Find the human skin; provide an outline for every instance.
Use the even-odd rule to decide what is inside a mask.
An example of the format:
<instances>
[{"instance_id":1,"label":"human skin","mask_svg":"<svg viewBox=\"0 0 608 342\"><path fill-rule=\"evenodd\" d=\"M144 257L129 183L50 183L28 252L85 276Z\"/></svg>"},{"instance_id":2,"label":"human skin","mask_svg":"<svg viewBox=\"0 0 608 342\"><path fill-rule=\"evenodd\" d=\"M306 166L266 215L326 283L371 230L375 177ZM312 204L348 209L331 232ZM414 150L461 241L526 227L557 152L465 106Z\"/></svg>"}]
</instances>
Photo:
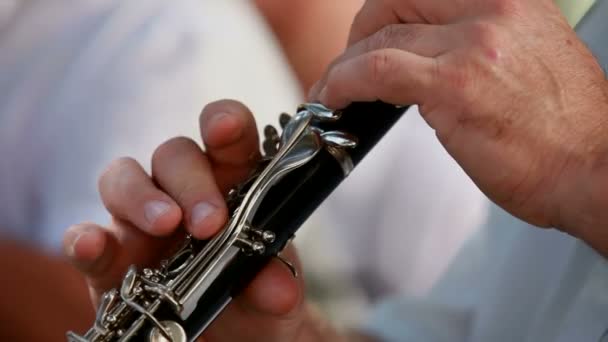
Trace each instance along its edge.
<instances>
[{"instance_id":1,"label":"human skin","mask_svg":"<svg viewBox=\"0 0 608 342\"><path fill-rule=\"evenodd\" d=\"M585 240L605 254L608 238L604 228L608 218L601 210L608 202L605 179L607 137L605 133L608 98L605 77L591 54L577 38L552 2L547 0L460 0L447 7L441 0L367 1L352 27L348 48L311 92L311 99L317 99L333 108L341 108L353 101L381 100L397 104L419 104L422 115L436 131L439 140L485 193L501 206L517 216L539 226L556 227ZM66 235L66 250L74 262L87 274L96 294L118 281L127 263L146 263L158 256L146 252L170 245L171 240L156 237L174 234L176 223L185 218L187 229L197 237L204 238L212 235L226 218L221 195L229 186L242 179L258 154L247 148L258 145L249 111L240 104L224 101L206 106L201 119L202 135L207 152L200 150L194 142L179 138L161 145L153 157L153 173L150 177L131 159L122 159L111 165L100 182L102 198L116 219L108 229L92 224L75 225ZM212 326L205 337L210 342L229 340L300 341L328 341L351 340L358 337L341 335L305 304L301 286L281 264L270 265ZM217 208L204 224L188 223L195 207L203 199ZM164 201L169 206L152 222L146 219L146 206L151 200ZM130 256L123 251L125 240L142 252ZM124 193L130 193L130 203L124 202ZM199 182L195 185L179 183L185 180ZM281 296L269 296L269 289ZM230 328L236 326L247 335Z\"/></svg>"},{"instance_id":2,"label":"human skin","mask_svg":"<svg viewBox=\"0 0 608 342\"><path fill-rule=\"evenodd\" d=\"M381 100L397 104L418 104L422 116L435 131L439 140L450 154L488 197L515 216L540 227L554 227L585 241L603 255L608 257L608 177L608 83L602 70L588 49L578 38L552 0L460 0L447 7L441 0L418 1L368 0L357 16L351 30L348 49L329 67L324 76L312 89L310 96L333 108L341 108L353 101Z\"/></svg>"},{"instance_id":3,"label":"human skin","mask_svg":"<svg viewBox=\"0 0 608 342\"><path fill-rule=\"evenodd\" d=\"M102 293L119 284L129 264L146 265L157 263L163 256L159 251L171 251L184 233L182 227L196 238L207 239L216 233L228 219L226 205L223 199L229 189L245 179L260 156L257 132L253 116L242 104L232 101L219 101L206 106L201 116L200 122L204 151L192 140L182 137L173 138L159 146L152 157L152 174L148 175L133 158L121 158L110 164L99 180L99 189L104 204L114 219L106 228L89 222L72 226L66 233L64 243L66 254L87 277L93 300L97 304ZM303 277L294 278L290 270L278 260L272 260L204 333L202 340L206 342L241 341L341 341L347 338L336 331L304 300ZM294 262L296 269L301 268L293 246L287 246L283 256Z\"/></svg>"},{"instance_id":4,"label":"human skin","mask_svg":"<svg viewBox=\"0 0 608 342\"><path fill-rule=\"evenodd\" d=\"M91 326L94 315L86 284L81 274L71 266L62 258L24 243L18 243L5 239L0 241L0 256L2 268L10 273L10 282L3 282L1 286L3 293L12 294L0 300L0 340L13 341L65 341L65 332L70 329L82 333ZM318 79L327 63L341 52L344 48L349 26L357 6L355 1L343 4L341 12L335 5L328 11L327 3L323 1L297 2L298 13L291 12L298 20L283 20L287 17L281 9L286 5L283 1L258 0L260 13L268 22L278 39L303 89L307 89L314 80ZM302 25L314 26L320 30L324 29L324 25L332 27L330 34L312 36L310 30L301 30ZM273 279L275 266L264 274ZM288 287L286 294L290 299L294 296ZM121 267L114 269L117 274L125 271ZM32 330L32 321L38 322ZM309 321L322 321L318 318L311 319ZM314 43L316 51L310 49ZM295 289L300 292L298 282ZM279 278L283 271L280 267ZM87 267L80 263L78 267ZM89 272L96 272L92 267ZM309 55L301 55L305 51ZM154 244L145 246L152 248ZM318 317L316 313L310 317ZM314 24L321 19L320 24ZM44 291L40 290L44 284Z\"/></svg>"}]
</instances>

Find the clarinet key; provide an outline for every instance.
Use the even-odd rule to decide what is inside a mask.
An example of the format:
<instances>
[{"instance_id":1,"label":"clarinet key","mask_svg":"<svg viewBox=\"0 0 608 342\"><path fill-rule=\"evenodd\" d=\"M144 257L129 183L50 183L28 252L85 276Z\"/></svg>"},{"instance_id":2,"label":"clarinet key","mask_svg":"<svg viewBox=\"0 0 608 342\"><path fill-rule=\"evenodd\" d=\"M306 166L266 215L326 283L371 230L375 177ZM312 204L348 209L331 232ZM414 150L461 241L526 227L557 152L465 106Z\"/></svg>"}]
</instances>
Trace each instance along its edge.
<instances>
[{"instance_id":1,"label":"clarinet key","mask_svg":"<svg viewBox=\"0 0 608 342\"><path fill-rule=\"evenodd\" d=\"M291 120L291 116L287 113L281 113L279 117L279 123L281 127L281 128L285 128L285 127Z\"/></svg>"},{"instance_id":2,"label":"clarinet key","mask_svg":"<svg viewBox=\"0 0 608 342\"><path fill-rule=\"evenodd\" d=\"M187 342L187 337L185 331L181 325L173 321L162 321L161 324L169 334L170 340L163 334L161 330L155 327L150 331L148 342Z\"/></svg>"},{"instance_id":3,"label":"clarinet key","mask_svg":"<svg viewBox=\"0 0 608 342\"><path fill-rule=\"evenodd\" d=\"M299 275L297 270L293 263L284 258L279 254L278 254L273 257L275 258L285 265L290 271L295 279L296 278L299 276Z\"/></svg>"}]
</instances>

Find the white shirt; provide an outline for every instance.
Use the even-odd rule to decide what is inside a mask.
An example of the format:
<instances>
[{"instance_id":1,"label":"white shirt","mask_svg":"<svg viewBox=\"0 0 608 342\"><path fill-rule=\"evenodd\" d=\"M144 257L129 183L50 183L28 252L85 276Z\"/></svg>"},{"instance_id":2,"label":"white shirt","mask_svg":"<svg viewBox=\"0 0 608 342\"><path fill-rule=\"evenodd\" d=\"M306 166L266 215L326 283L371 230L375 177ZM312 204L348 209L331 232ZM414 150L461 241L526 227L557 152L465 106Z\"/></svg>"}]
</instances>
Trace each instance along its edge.
<instances>
[{"instance_id":1,"label":"white shirt","mask_svg":"<svg viewBox=\"0 0 608 342\"><path fill-rule=\"evenodd\" d=\"M109 220L98 197L96 185L99 174L112 159L127 155L135 157L147 168L153 149L169 137L184 135L200 141L197 117L205 103L224 98L235 98L247 104L262 122L276 121L280 112L293 112L301 100L296 82L269 30L249 1L154 0L140 1L100 0L35 0L0 8L4 15L0 15L0 67L0 154L3 158L0 168L0 226L7 234L55 248L59 246L64 231L69 225L87 220L105 223Z\"/></svg>"},{"instance_id":2,"label":"white shirt","mask_svg":"<svg viewBox=\"0 0 608 342\"><path fill-rule=\"evenodd\" d=\"M268 30L247 1L204 1L198 0L129 2L117 0L39 0L6 7L0 23L0 130L0 226L9 234L56 248L67 225L90 219L102 223L108 218L98 198L95 184L100 171L112 158L131 154L146 167L154 147L169 137L182 134L198 139L197 115L204 103L220 98L236 98L246 103L267 122L281 111L292 111L299 101L297 86ZM393 341L595 341L608 325L605 290L608 286L605 262L575 240L555 232L531 229L496 210L488 217L488 203L437 142L433 133L413 110L406 116L316 216L324 230L308 230L303 238L333 247L348 263L337 263L327 247L321 255L325 265L341 265L364 278L368 273L379 281L379 294L394 293L398 299L387 300L370 318L368 328Z\"/></svg>"},{"instance_id":3,"label":"white shirt","mask_svg":"<svg viewBox=\"0 0 608 342\"><path fill-rule=\"evenodd\" d=\"M480 232L472 236L452 262L452 266L433 287L428 296L418 299L402 296L386 299L377 308L367 324L369 331L382 337L387 341L480 342L491 341L567 342L574 341L597 342L608 327L608 262L584 244L562 233L535 228L515 219L500 209L494 208L487 223Z\"/></svg>"}]
</instances>

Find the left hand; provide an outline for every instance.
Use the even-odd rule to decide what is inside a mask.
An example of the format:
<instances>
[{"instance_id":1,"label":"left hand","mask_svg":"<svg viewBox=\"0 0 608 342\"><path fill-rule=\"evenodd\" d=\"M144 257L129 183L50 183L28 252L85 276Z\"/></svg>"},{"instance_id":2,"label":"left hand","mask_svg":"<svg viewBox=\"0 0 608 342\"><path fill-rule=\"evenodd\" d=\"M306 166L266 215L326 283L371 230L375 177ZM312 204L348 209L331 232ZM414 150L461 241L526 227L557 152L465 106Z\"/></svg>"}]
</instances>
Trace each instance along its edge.
<instances>
[{"instance_id":1,"label":"left hand","mask_svg":"<svg viewBox=\"0 0 608 342\"><path fill-rule=\"evenodd\" d=\"M130 158L120 158L110 165L100 178L99 185L102 199L113 219L107 228L88 222L70 227L65 236L65 251L74 265L85 274L94 304L98 303L100 296L107 290L120 286L123 275L129 265L154 266L181 242L186 231L199 239L207 239L216 234L224 227L229 214L223 197L231 187L245 180L260 157L257 131L253 115L246 107L236 101L218 101L205 107L201 116L201 131L206 151L202 150L195 141L182 137L171 139L157 148L152 159L152 175L148 175L139 163ZM243 292L234 299L204 333L200 341L213 342L236 341L338 341L337 333L318 317L304 299L304 277L294 278L289 269L274 258L259 273ZM292 261L301 275L301 267L294 247L290 245L283 252L284 256Z\"/></svg>"},{"instance_id":2,"label":"left hand","mask_svg":"<svg viewBox=\"0 0 608 342\"><path fill-rule=\"evenodd\" d=\"M567 23L552 0L460 0L447 3L440 0L367 0L353 23L348 49L330 67L321 81L313 87L310 96L332 108L341 108L353 101L381 100L396 104L418 104L422 116L435 131L441 143L475 182L491 199L511 213L535 225L557 228L584 239L604 254L608 254L608 181L608 85L599 64Z\"/></svg>"}]
</instances>

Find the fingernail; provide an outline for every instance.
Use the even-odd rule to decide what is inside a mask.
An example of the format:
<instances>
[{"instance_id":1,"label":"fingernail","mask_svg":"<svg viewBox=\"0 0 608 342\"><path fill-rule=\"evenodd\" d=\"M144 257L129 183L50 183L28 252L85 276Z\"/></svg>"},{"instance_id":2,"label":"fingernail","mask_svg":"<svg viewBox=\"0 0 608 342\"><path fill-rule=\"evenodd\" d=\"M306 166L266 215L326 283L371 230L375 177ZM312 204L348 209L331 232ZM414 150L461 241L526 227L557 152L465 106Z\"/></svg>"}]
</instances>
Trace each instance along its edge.
<instances>
[{"instance_id":1,"label":"fingernail","mask_svg":"<svg viewBox=\"0 0 608 342\"><path fill-rule=\"evenodd\" d=\"M221 143L222 144L230 143L240 138L243 133L243 128L244 126L239 123L239 120L236 115L224 112L220 112L212 115L209 119L206 129L203 132L203 137L206 143L217 144ZM224 128L220 130L221 135L218 135L217 130L220 126ZM210 139L212 132L217 132L213 134L213 140Z\"/></svg>"},{"instance_id":2,"label":"fingernail","mask_svg":"<svg viewBox=\"0 0 608 342\"><path fill-rule=\"evenodd\" d=\"M223 112L219 112L221 113L217 113L213 114L209 120L209 127L213 128L216 125L220 122L229 117L230 117L230 114Z\"/></svg>"},{"instance_id":3,"label":"fingernail","mask_svg":"<svg viewBox=\"0 0 608 342\"><path fill-rule=\"evenodd\" d=\"M70 258L74 258L75 256L75 247L79 239L82 237L83 233L84 232L80 232L76 234L76 235L73 239L68 245L66 251L66 255Z\"/></svg>"},{"instance_id":4,"label":"fingernail","mask_svg":"<svg viewBox=\"0 0 608 342\"><path fill-rule=\"evenodd\" d=\"M214 205L208 202L200 202L193 207L192 216L192 226L195 227L201 224L217 210L217 206Z\"/></svg>"},{"instance_id":5,"label":"fingernail","mask_svg":"<svg viewBox=\"0 0 608 342\"><path fill-rule=\"evenodd\" d=\"M144 214L146 219L150 224L154 224L154 222L163 215L170 210L171 206L169 203L163 201L157 200L152 200L145 203L144 208Z\"/></svg>"},{"instance_id":6,"label":"fingernail","mask_svg":"<svg viewBox=\"0 0 608 342\"><path fill-rule=\"evenodd\" d=\"M80 241L87 238L91 236L92 237L90 234L92 233L91 229L80 229L79 231L75 232L75 235L72 240L67 246L66 253L67 256L71 258L76 258L76 251L75 253L76 246Z\"/></svg>"},{"instance_id":7,"label":"fingernail","mask_svg":"<svg viewBox=\"0 0 608 342\"><path fill-rule=\"evenodd\" d=\"M327 86L324 86L320 92L319 93L317 100L320 102L324 103L326 95L327 90Z\"/></svg>"},{"instance_id":8,"label":"fingernail","mask_svg":"<svg viewBox=\"0 0 608 342\"><path fill-rule=\"evenodd\" d=\"M307 100L311 102L317 100L316 95L317 97L317 91L319 87L319 81L317 81L309 90L307 97Z\"/></svg>"}]
</instances>

